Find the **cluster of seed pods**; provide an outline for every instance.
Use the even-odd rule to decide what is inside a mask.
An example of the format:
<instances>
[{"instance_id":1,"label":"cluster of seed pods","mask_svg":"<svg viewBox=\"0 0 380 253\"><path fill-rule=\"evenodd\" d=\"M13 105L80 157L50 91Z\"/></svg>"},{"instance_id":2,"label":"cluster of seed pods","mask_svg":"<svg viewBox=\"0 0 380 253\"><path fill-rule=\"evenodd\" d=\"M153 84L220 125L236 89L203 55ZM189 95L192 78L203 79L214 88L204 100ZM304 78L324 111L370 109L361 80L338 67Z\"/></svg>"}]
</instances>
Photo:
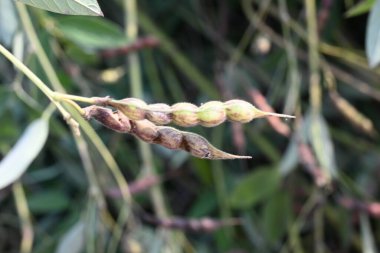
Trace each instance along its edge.
<instances>
[{"instance_id":1,"label":"cluster of seed pods","mask_svg":"<svg viewBox=\"0 0 380 253\"><path fill-rule=\"evenodd\" d=\"M233 218L222 220L218 220L210 218L194 219L189 219L180 217L164 218L157 218L151 215L143 214L145 215L140 215L142 220L147 223L160 227L171 229L177 229L190 231L197 232L212 232L226 226L235 226L240 224L241 222L238 218Z\"/></svg>"},{"instance_id":2,"label":"cluster of seed pods","mask_svg":"<svg viewBox=\"0 0 380 253\"><path fill-rule=\"evenodd\" d=\"M104 105L112 106L120 111L131 120L137 121L146 119L157 125L165 125L171 123L185 127L189 127L197 125L201 125L207 127L214 127L226 121L227 119L234 122L245 123L249 122L256 118L270 116L274 116L288 118L294 118L293 116L261 111L248 102L241 100L230 100L225 102L217 101L211 101L203 104L199 107L190 103L177 103L171 106L162 103L154 104L147 104L142 100L135 98L127 98L120 100L107 100Z\"/></svg>"},{"instance_id":3,"label":"cluster of seed pods","mask_svg":"<svg viewBox=\"0 0 380 253\"><path fill-rule=\"evenodd\" d=\"M163 126L158 126L146 119L135 120L137 118L132 116L133 120L123 112L121 110L113 111L111 109L93 105L85 108L83 108L84 112L84 116L87 120L93 118L105 126L117 132L128 133L132 134L144 141L150 143L158 144L170 149L187 151L193 156L206 159L243 159L252 158L249 156L240 156L227 153L218 149L213 146L204 138L198 134L182 131L171 127Z\"/></svg>"}]
</instances>

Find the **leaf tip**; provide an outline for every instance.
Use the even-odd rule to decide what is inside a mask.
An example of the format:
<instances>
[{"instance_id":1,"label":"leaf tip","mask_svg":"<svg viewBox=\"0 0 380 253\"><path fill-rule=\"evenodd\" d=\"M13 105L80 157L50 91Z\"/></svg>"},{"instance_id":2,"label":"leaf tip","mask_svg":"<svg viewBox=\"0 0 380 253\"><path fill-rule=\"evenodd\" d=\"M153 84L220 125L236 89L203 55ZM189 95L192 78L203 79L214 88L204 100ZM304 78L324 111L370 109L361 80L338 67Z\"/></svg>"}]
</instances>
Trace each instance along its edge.
<instances>
[{"instance_id":1,"label":"leaf tip","mask_svg":"<svg viewBox=\"0 0 380 253\"><path fill-rule=\"evenodd\" d=\"M371 69L373 69L380 63L380 59L375 59L370 56L369 58L368 56L368 64Z\"/></svg>"},{"instance_id":2,"label":"leaf tip","mask_svg":"<svg viewBox=\"0 0 380 253\"><path fill-rule=\"evenodd\" d=\"M97 16L105 17L104 16L104 14L100 8L98 12L97 11Z\"/></svg>"}]
</instances>

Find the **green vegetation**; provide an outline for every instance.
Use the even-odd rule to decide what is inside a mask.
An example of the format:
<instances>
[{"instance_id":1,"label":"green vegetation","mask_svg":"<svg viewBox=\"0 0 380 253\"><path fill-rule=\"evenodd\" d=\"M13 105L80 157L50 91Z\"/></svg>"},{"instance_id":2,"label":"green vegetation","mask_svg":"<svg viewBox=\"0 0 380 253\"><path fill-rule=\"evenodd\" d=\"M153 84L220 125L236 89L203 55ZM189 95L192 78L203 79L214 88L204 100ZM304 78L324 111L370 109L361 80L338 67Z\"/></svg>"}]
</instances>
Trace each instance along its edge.
<instances>
[{"instance_id":1,"label":"green vegetation","mask_svg":"<svg viewBox=\"0 0 380 253\"><path fill-rule=\"evenodd\" d=\"M0 252L44 253L53 252L93 253L140 252L297 252L354 252L375 253L380 245L380 197L379 180L380 152L378 107L380 102L379 68L380 58L380 1L283 0L271 1L244 0L236 1L141 1L52 0L48 6L43 0L0 0Z\"/></svg>"}]
</instances>

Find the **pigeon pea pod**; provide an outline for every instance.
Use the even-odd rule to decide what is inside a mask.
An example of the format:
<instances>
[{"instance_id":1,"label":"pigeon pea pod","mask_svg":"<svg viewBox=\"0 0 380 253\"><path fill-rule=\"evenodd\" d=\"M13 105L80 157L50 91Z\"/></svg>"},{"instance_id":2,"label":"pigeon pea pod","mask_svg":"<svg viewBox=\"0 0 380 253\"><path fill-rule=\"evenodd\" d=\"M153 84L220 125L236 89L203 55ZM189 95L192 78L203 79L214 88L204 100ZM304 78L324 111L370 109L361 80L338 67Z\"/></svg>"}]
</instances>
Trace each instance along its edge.
<instances>
[{"instance_id":1,"label":"pigeon pea pod","mask_svg":"<svg viewBox=\"0 0 380 253\"><path fill-rule=\"evenodd\" d=\"M172 127L162 126L158 126L146 119L140 120L131 120L122 112L118 111L114 112L111 109L98 106L90 106L82 109L84 110L84 117L88 120L92 118L108 128L115 131L125 133L129 133L146 142L160 145L173 150L182 150L188 152L192 155L199 158L216 160L219 159L245 159L252 158L249 156L241 156L230 154L218 149L212 145L203 137L197 134L178 130Z\"/></svg>"},{"instance_id":2,"label":"pigeon pea pod","mask_svg":"<svg viewBox=\"0 0 380 253\"><path fill-rule=\"evenodd\" d=\"M258 109L247 101L235 99L224 102L218 101L211 101L204 104L199 107L193 104L183 102L175 104L171 106L164 104L147 104L142 100L134 98L126 98L128 99L116 100L109 100L106 104L119 110L129 118L132 120L140 120L147 119L157 125L165 125L171 123L185 127L189 127L197 125L201 125L207 127L214 127L226 121L227 119L234 122L247 123L256 118L271 116L290 118L295 118L293 116L262 111Z\"/></svg>"}]
</instances>

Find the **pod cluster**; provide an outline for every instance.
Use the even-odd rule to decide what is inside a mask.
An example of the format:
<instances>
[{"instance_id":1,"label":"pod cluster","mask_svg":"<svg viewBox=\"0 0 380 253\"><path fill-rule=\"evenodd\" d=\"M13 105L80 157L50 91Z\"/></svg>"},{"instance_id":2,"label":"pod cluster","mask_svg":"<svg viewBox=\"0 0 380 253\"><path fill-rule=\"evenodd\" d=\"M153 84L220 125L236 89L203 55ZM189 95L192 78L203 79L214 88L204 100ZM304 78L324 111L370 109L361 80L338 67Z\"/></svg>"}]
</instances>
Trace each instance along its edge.
<instances>
[{"instance_id":1,"label":"pod cluster","mask_svg":"<svg viewBox=\"0 0 380 253\"><path fill-rule=\"evenodd\" d=\"M211 101L203 104L199 107L190 103L177 103L170 106L169 105L160 103L156 104L147 104L142 100L135 98L128 98L117 101L113 100L108 100L106 105L114 107L120 111L131 120L137 121L146 119L157 125L165 125L171 123L185 127L189 127L197 125L201 125L207 127L214 127L226 121L227 119L234 122L246 123L251 121L256 118L271 116L293 118L293 116L262 111L258 109L251 104L245 101L236 99L225 102L217 101Z\"/></svg>"},{"instance_id":2,"label":"pod cluster","mask_svg":"<svg viewBox=\"0 0 380 253\"><path fill-rule=\"evenodd\" d=\"M198 232L211 232L219 229L226 226L235 226L241 223L239 219L234 218L219 220L209 218L195 219L189 219L180 217L164 218L159 218L145 214L144 215L140 215L142 220L147 223L160 227L171 229L178 229L191 231Z\"/></svg>"},{"instance_id":3,"label":"pod cluster","mask_svg":"<svg viewBox=\"0 0 380 253\"><path fill-rule=\"evenodd\" d=\"M128 108L128 113L120 109L116 111L112 111L111 109L98 106L91 106L84 108L84 116L87 120L93 118L105 126L115 131L125 133L129 133L134 135L145 142L157 144L173 150L183 150L188 152L193 156L205 159L241 159L252 158L249 156L241 156L230 154L216 148L212 145L204 138L198 134L182 131L171 127L154 125L155 122L150 120L148 115L153 115L154 119L158 119L163 115L170 115L165 113L161 114L156 111L152 112L145 110L140 110L141 107L136 105L139 100L135 100L135 106L130 105L122 108ZM186 113L178 113L182 117ZM143 117L139 116L140 112L145 116ZM157 117L156 113L160 114Z\"/></svg>"}]
</instances>

